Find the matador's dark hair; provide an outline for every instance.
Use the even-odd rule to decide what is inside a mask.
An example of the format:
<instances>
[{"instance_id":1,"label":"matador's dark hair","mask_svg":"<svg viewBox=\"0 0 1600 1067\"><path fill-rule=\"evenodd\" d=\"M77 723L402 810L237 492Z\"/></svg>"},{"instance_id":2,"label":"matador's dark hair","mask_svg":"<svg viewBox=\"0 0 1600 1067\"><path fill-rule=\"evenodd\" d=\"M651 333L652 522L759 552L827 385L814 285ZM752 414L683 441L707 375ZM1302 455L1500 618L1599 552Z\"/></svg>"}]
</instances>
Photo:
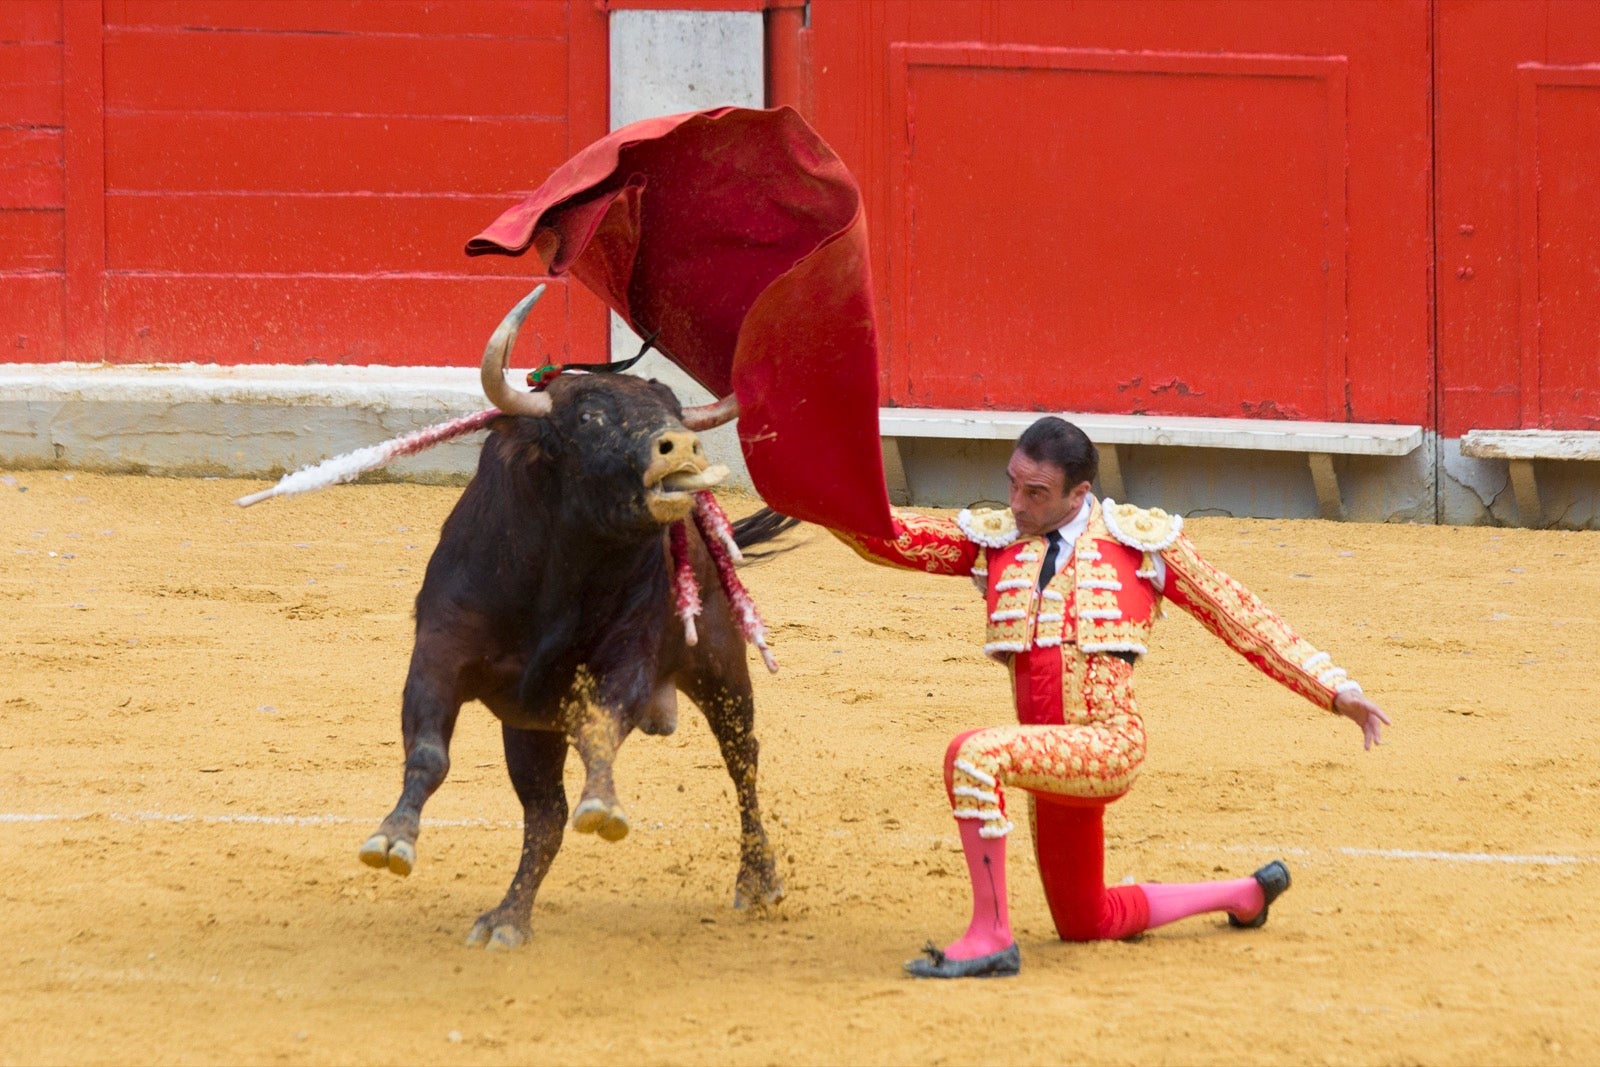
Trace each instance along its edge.
<instances>
[{"instance_id":1,"label":"matador's dark hair","mask_svg":"<svg viewBox=\"0 0 1600 1067\"><path fill-rule=\"evenodd\" d=\"M1018 440L1016 448L1036 462L1049 463L1061 469L1065 475L1064 487L1068 489L1084 481L1093 482L1098 473L1098 452L1086 434L1075 425L1055 416L1047 416L1038 420L1026 429Z\"/></svg>"}]
</instances>

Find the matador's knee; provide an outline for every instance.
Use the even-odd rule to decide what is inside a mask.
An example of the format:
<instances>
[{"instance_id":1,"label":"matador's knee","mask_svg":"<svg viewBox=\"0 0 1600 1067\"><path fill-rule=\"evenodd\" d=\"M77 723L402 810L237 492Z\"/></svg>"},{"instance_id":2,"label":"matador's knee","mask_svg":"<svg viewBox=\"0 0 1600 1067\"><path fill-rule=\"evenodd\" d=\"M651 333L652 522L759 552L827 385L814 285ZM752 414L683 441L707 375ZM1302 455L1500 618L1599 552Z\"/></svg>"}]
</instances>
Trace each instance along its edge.
<instances>
[{"instance_id":1,"label":"matador's knee","mask_svg":"<svg viewBox=\"0 0 1600 1067\"><path fill-rule=\"evenodd\" d=\"M948 746L944 763L945 782L954 817L961 820L972 820L980 823L979 834L986 838L1003 837L1013 829L1013 824L1006 818L1003 794L999 781L1003 748L985 743L982 737L986 730L973 730L957 736Z\"/></svg>"}]
</instances>

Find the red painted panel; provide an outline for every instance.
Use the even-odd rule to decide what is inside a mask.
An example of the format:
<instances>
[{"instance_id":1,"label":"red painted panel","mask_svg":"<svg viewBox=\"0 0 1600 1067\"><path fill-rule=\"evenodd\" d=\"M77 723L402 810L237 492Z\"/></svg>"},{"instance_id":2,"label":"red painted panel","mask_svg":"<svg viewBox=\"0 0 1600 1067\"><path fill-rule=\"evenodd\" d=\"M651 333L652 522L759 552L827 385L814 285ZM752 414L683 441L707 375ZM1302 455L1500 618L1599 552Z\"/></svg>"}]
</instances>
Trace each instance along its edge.
<instances>
[{"instance_id":1,"label":"red painted panel","mask_svg":"<svg viewBox=\"0 0 1600 1067\"><path fill-rule=\"evenodd\" d=\"M609 74L609 17L599 4L575 3L570 7L568 82L568 139L565 156L570 156L609 132L610 83ZM584 286L574 286L570 291L567 312L575 350L601 353L610 351L610 313L603 303ZM536 188L548 175L542 171L533 182Z\"/></svg>"},{"instance_id":2,"label":"red painted panel","mask_svg":"<svg viewBox=\"0 0 1600 1067\"><path fill-rule=\"evenodd\" d=\"M29 208L60 208L64 201L63 140L61 130L45 128L0 128L0 209Z\"/></svg>"},{"instance_id":3,"label":"red painted panel","mask_svg":"<svg viewBox=\"0 0 1600 1067\"><path fill-rule=\"evenodd\" d=\"M909 142L895 115L907 102L886 93L894 42L944 42L1093 50L1210 53L1282 58L1346 60L1344 136L1348 266L1343 285L1348 313L1344 360L1349 372L1335 418L1428 423L1433 412L1430 290L1432 265L1429 4L1420 0L1391 3L1324 1L1293 5L1179 0L1069 4L922 3L911 0L813 0L804 40L814 124L862 181L873 246L880 324L895 337L895 301L908 295L891 291L907 274L894 238L901 221L894 212L904 175L897 149ZM1080 331L1083 317L1108 321L1122 309L1123 287L1107 283L1081 306L1062 311L1055 303L1027 308L1031 320L1063 319ZM1219 221L1219 240L1266 241L1252 231L1258 211L1250 204L1246 213ZM1133 198L1143 185L1166 178L1141 165L1107 179ZM1194 319L1186 328L1223 334L1241 327L1225 318L1235 309L1218 305L1208 319ZM1254 373L1247 360L1222 364L1194 357L1201 371L1221 378ZM1007 147L988 127L967 129L968 151ZM1057 130L1044 120L1030 126L1024 151L1051 145ZM1013 269L1049 277L1061 269L1057 257L1049 255ZM1047 373L1048 353L1014 353L1036 378ZM1303 160L1282 161L1265 135L1255 146L1273 166L1303 166ZM942 221L980 242L988 236L957 217ZM973 336L994 325L987 311L973 305ZM1237 409L1204 410L1208 398L1179 398L1207 414L1239 414ZM1261 209L1271 218L1286 207L1269 196ZM1227 202L1225 190L1206 190L1215 207ZM936 275L939 268L919 254L916 267ZM932 232L940 223L917 217L918 231ZM926 108L909 116L918 127L927 129ZM1200 297L1192 297L1188 309L1201 316Z\"/></svg>"},{"instance_id":4,"label":"red painted panel","mask_svg":"<svg viewBox=\"0 0 1600 1067\"><path fill-rule=\"evenodd\" d=\"M61 47L54 43L0 43L0 125L60 126L62 121L61 90Z\"/></svg>"},{"instance_id":5,"label":"red painted panel","mask_svg":"<svg viewBox=\"0 0 1600 1067\"><path fill-rule=\"evenodd\" d=\"M0 274L0 362L51 362L64 358L62 340L64 327L62 314L64 280L60 272L26 275Z\"/></svg>"},{"instance_id":6,"label":"red painted panel","mask_svg":"<svg viewBox=\"0 0 1600 1067\"><path fill-rule=\"evenodd\" d=\"M566 91L566 46L564 41L297 34L206 33L107 29L105 45L106 106L109 110L146 109L192 113L205 111L348 113L375 115L554 116L563 114Z\"/></svg>"},{"instance_id":7,"label":"red painted panel","mask_svg":"<svg viewBox=\"0 0 1600 1067\"><path fill-rule=\"evenodd\" d=\"M25 271L63 271L64 257L63 213L59 210L0 210L0 272Z\"/></svg>"},{"instance_id":8,"label":"red painted panel","mask_svg":"<svg viewBox=\"0 0 1600 1067\"><path fill-rule=\"evenodd\" d=\"M940 407L1061 408L1321 419L1341 415L1345 376L1345 64L1324 60L954 46L897 48L906 68L892 72L891 101L904 102L906 134L904 196L890 206L899 233L893 264L906 264L904 281L896 277L890 399L903 404Z\"/></svg>"},{"instance_id":9,"label":"red painted panel","mask_svg":"<svg viewBox=\"0 0 1600 1067\"><path fill-rule=\"evenodd\" d=\"M337 115L308 116L154 113L119 113L106 117L107 187L115 191L245 192L494 193L513 203L566 158L567 128L560 119L384 118Z\"/></svg>"},{"instance_id":10,"label":"red painted panel","mask_svg":"<svg viewBox=\"0 0 1600 1067\"><path fill-rule=\"evenodd\" d=\"M799 6L805 0L792 0L788 3L770 3L766 0L605 0L608 10L662 10L685 11L763 11L770 7L789 6Z\"/></svg>"},{"instance_id":11,"label":"red painted panel","mask_svg":"<svg viewBox=\"0 0 1600 1067\"><path fill-rule=\"evenodd\" d=\"M1526 65L1519 72L1521 107L1519 162L1521 213L1521 279L1523 423L1543 427L1585 429L1600 428L1600 210L1600 176L1594 165L1600 158L1600 68Z\"/></svg>"},{"instance_id":12,"label":"red painted panel","mask_svg":"<svg viewBox=\"0 0 1600 1067\"><path fill-rule=\"evenodd\" d=\"M464 279L356 277L151 276L113 274L107 278L108 314L107 358L115 362L169 361L213 358L229 363L300 363L476 366L488 335L510 307L542 279L536 277ZM567 283L556 281L540 306L540 314L529 321L514 357L517 366L532 366L571 355L562 293Z\"/></svg>"},{"instance_id":13,"label":"red painted panel","mask_svg":"<svg viewBox=\"0 0 1600 1067\"><path fill-rule=\"evenodd\" d=\"M1544 35L1524 5L1441 2L1436 9L1438 189L1437 343L1441 433L1454 438L1472 428L1519 427L1520 359L1516 172L1516 68L1519 58L1530 58L1539 50L1532 37Z\"/></svg>"},{"instance_id":14,"label":"red painted panel","mask_svg":"<svg viewBox=\"0 0 1600 1067\"><path fill-rule=\"evenodd\" d=\"M1594 168L1598 89L1588 70L1539 72L1528 64L1570 67L1600 63L1600 4L1543 3L1490 4L1441 0L1436 4L1438 205L1438 368L1441 432L1453 438L1473 428L1561 427L1590 429L1597 407L1593 383L1600 360L1594 304L1596 249L1595 205L1600 199Z\"/></svg>"},{"instance_id":15,"label":"red painted panel","mask_svg":"<svg viewBox=\"0 0 1600 1067\"><path fill-rule=\"evenodd\" d=\"M11 42L29 42L60 43L62 39L62 29L61 0L8 0L0 5L0 41Z\"/></svg>"},{"instance_id":16,"label":"red painted panel","mask_svg":"<svg viewBox=\"0 0 1600 1067\"><path fill-rule=\"evenodd\" d=\"M514 201L501 197L403 197L302 195L228 196L111 196L107 198L108 269L115 271L241 274L440 274L486 276L526 276L534 264L501 257L468 258L462 251L467 240Z\"/></svg>"},{"instance_id":17,"label":"red painted panel","mask_svg":"<svg viewBox=\"0 0 1600 1067\"><path fill-rule=\"evenodd\" d=\"M321 0L105 0L107 26L366 33L382 33L439 36L560 37L565 35L567 0L348 0L341 2Z\"/></svg>"},{"instance_id":18,"label":"red painted panel","mask_svg":"<svg viewBox=\"0 0 1600 1067\"><path fill-rule=\"evenodd\" d=\"M68 359L94 361L103 358L106 321L104 283L105 255L105 209L103 111L104 98L103 17L98 3L72 3L63 6L63 153L66 171L65 194L65 300L63 349Z\"/></svg>"}]
</instances>

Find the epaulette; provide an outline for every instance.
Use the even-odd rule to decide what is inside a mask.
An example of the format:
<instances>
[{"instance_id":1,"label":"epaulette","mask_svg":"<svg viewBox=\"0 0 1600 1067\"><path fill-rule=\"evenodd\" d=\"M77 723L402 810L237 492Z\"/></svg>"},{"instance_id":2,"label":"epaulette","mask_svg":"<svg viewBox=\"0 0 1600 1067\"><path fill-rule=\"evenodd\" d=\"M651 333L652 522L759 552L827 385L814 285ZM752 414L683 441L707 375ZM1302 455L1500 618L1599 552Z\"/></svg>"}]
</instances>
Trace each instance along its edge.
<instances>
[{"instance_id":1,"label":"epaulette","mask_svg":"<svg viewBox=\"0 0 1600 1067\"><path fill-rule=\"evenodd\" d=\"M1108 531L1117 541L1147 554L1158 552L1168 547L1177 539L1182 527L1182 517L1157 508L1143 508L1130 504L1119 504L1107 498L1102 505L1102 516Z\"/></svg>"},{"instance_id":2,"label":"epaulette","mask_svg":"<svg viewBox=\"0 0 1600 1067\"><path fill-rule=\"evenodd\" d=\"M1158 552L1168 547L1177 539L1182 527L1182 517L1157 508L1144 508L1130 504L1119 504L1107 498L1102 505L1103 518L1109 533L1121 543L1144 552Z\"/></svg>"},{"instance_id":3,"label":"epaulette","mask_svg":"<svg viewBox=\"0 0 1600 1067\"><path fill-rule=\"evenodd\" d=\"M1013 543L1020 535L1011 509L982 509L962 509L956 517L956 523L961 530L972 542L991 549L1003 548Z\"/></svg>"}]
</instances>

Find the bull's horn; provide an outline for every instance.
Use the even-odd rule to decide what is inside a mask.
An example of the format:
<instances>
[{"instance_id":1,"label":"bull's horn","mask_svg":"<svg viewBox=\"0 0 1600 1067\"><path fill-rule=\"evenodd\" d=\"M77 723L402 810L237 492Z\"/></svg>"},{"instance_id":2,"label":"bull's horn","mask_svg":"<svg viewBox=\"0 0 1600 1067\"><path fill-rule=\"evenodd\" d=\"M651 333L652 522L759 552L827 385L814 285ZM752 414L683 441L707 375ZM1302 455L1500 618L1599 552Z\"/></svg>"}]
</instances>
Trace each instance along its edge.
<instances>
[{"instance_id":1,"label":"bull's horn","mask_svg":"<svg viewBox=\"0 0 1600 1067\"><path fill-rule=\"evenodd\" d=\"M685 409L681 420L686 429L697 432L711 429L729 422L738 417L740 410L737 396L731 393L714 403L697 406Z\"/></svg>"},{"instance_id":2,"label":"bull's horn","mask_svg":"<svg viewBox=\"0 0 1600 1067\"><path fill-rule=\"evenodd\" d=\"M524 320L545 289L545 285L541 284L510 310L492 334L485 348L480 374L482 387L489 402L506 414L542 417L551 413L552 401L546 393L525 393L512 387L504 378L510 353Z\"/></svg>"}]
</instances>

